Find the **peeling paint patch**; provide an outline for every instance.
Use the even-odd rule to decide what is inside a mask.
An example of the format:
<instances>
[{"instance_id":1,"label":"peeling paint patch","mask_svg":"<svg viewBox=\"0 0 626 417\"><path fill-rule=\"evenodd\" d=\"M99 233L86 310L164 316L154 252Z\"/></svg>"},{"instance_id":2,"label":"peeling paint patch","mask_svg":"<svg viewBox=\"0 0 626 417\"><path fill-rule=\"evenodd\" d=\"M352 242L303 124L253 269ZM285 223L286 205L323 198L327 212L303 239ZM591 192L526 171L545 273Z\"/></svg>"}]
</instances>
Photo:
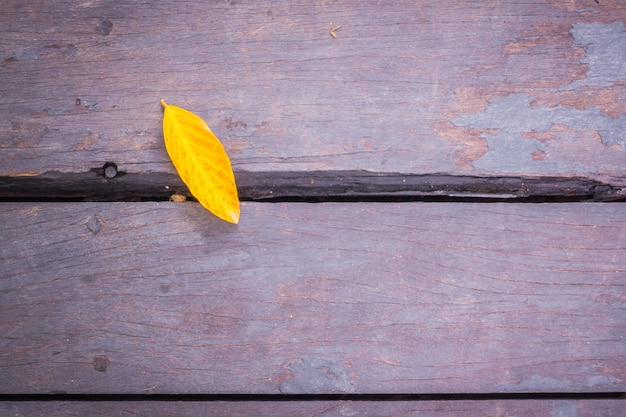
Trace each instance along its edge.
<instances>
[{"instance_id":1,"label":"peeling paint patch","mask_svg":"<svg viewBox=\"0 0 626 417\"><path fill-rule=\"evenodd\" d=\"M38 146L46 134L50 133L50 129L45 125L36 123L24 122L11 122L11 129L6 132L0 132L0 149L18 149L22 150L26 148L34 148Z\"/></svg>"},{"instance_id":2,"label":"peeling paint patch","mask_svg":"<svg viewBox=\"0 0 626 417\"><path fill-rule=\"evenodd\" d=\"M559 401L553 404L551 412L550 417L578 417L579 415L576 404L570 401Z\"/></svg>"},{"instance_id":3,"label":"peeling paint patch","mask_svg":"<svg viewBox=\"0 0 626 417\"><path fill-rule=\"evenodd\" d=\"M289 364L288 369L294 373L292 378L282 383L280 387L280 393L318 393L341 392L354 392L354 388L351 382L349 370L340 363L319 358L312 357L298 360Z\"/></svg>"},{"instance_id":4,"label":"peeling paint patch","mask_svg":"<svg viewBox=\"0 0 626 417\"><path fill-rule=\"evenodd\" d=\"M531 391L535 392L550 391L556 391L566 389L569 385L567 382L548 377L546 377L539 375L534 375L531 377L524 380L517 384L508 384L497 388L501 392L516 392Z\"/></svg>"},{"instance_id":5,"label":"peeling paint patch","mask_svg":"<svg viewBox=\"0 0 626 417\"><path fill-rule=\"evenodd\" d=\"M597 133L602 143L607 147L617 145L623 150L626 146L626 114L614 119L608 116L595 106L579 109L569 106L561 106L549 107L545 105L533 105L534 99L526 94L513 94L508 96L493 99L483 112L460 117L452 120L453 125L470 129L477 129L481 131L481 137L487 141L488 150L484 156L474 161L474 167L481 169L504 172L517 172L521 166L545 173L561 173L570 169L578 169L581 167L565 166L563 160L549 158L551 142L557 140L552 136L555 132L571 129Z\"/></svg>"},{"instance_id":6,"label":"peeling paint patch","mask_svg":"<svg viewBox=\"0 0 626 417\"><path fill-rule=\"evenodd\" d=\"M574 38L575 44L586 48L585 56L580 62L588 65L588 70L585 78L564 86L558 87L560 91L573 90L585 86L613 86L616 82L626 80L626 29L623 22L616 22L611 24L593 23L584 23L574 24L570 32Z\"/></svg>"},{"instance_id":7,"label":"peeling paint patch","mask_svg":"<svg viewBox=\"0 0 626 417\"><path fill-rule=\"evenodd\" d=\"M603 386L613 384L621 383L622 381L619 379L612 376L604 375L593 375L595 376L590 376L588 379L588 384L592 386L596 386L599 385Z\"/></svg>"},{"instance_id":8,"label":"peeling paint patch","mask_svg":"<svg viewBox=\"0 0 626 417\"><path fill-rule=\"evenodd\" d=\"M40 58L39 52L34 48L30 47L26 47L16 51L5 53L0 54L4 62L20 61L29 60L36 60Z\"/></svg>"},{"instance_id":9,"label":"peeling paint patch","mask_svg":"<svg viewBox=\"0 0 626 417\"><path fill-rule=\"evenodd\" d=\"M574 10L578 13L583 14L591 13L594 14L598 14L599 12L597 9L593 8L581 8Z\"/></svg>"}]
</instances>

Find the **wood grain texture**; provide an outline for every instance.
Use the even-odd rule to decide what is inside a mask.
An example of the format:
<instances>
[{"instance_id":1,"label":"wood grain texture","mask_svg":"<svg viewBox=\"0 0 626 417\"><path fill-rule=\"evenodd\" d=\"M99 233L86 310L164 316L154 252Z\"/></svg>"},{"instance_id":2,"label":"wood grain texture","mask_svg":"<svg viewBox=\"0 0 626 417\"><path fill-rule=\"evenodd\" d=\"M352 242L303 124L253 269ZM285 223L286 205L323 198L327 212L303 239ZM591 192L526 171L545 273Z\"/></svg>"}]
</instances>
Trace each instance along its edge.
<instances>
[{"instance_id":1,"label":"wood grain texture","mask_svg":"<svg viewBox=\"0 0 626 417\"><path fill-rule=\"evenodd\" d=\"M113 160L126 172L175 173L163 147L160 99L185 107L204 118L224 144L236 172L355 170L417 174L486 175L549 175L582 176L624 185L626 110L624 53L626 6L622 0L557 0L441 1L424 4L407 1L365 3L345 0L317 3L305 1L129 1L124 4L111 0L78 3L11 0L0 3L0 161L0 175L39 175L46 172L83 173ZM332 38L329 24L341 27Z\"/></svg>"},{"instance_id":2,"label":"wood grain texture","mask_svg":"<svg viewBox=\"0 0 626 417\"><path fill-rule=\"evenodd\" d=\"M529 392L617 392L626 390L626 213L620 204L326 204L243 204L241 223L236 227L213 218L195 203L6 203L0 205L0 393L112 393L135 394L158 393L283 393L506 393Z\"/></svg>"},{"instance_id":3,"label":"wood grain texture","mask_svg":"<svg viewBox=\"0 0 626 417\"><path fill-rule=\"evenodd\" d=\"M16 402L0 403L0 412L9 417L28 417L103 416L112 417L132 415L138 417L173 416L186 417L209 416L219 417L234 416L287 416L292 417L341 416L386 417L404 416L453 417L467 417L480 415L498 417L512 416L539 417L553 416L558 417L612 417L621 415L624 408L624 401L614 400L580 401L568 400L556 401L461 401L456 402L414 401L396 401L390 402L356 401L270 402L214 402L210 403L196 402L73 402L50 401L44 402Z\"/></svg>"}]
</instances>

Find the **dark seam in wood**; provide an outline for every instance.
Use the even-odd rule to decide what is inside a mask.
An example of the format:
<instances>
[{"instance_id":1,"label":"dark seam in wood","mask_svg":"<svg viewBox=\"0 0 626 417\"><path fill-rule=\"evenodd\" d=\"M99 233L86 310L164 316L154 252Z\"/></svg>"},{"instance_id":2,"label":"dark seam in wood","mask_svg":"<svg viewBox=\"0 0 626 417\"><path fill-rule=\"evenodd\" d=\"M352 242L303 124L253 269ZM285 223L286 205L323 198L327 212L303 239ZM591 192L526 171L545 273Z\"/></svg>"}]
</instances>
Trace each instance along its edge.
<instances>
[{"instance_id":1,"label":"dark seam in wood","mask_svg":"<svg viewBox=\"0 0 626 417\"><path fill-rule=\"evenodd\" d=\"M626 399L626 393L622 392L573 393L563 392L561 393L492 393L488 394L472 393L444 394L291 394L152 394L29 394L10 394L0 395L0 401L95 401L99 402L120 401L203 401L207 402L218 401L240 402L253 401L274 401L278 402L303 401L425 401L512 400L563 400Z\"/></svg>"},{"instance_id":2,"label":"dark seam in wood","mask_svg":"<svg viewBox=\"0 0 626 417\"><path fill-rule=\"evenodd\" d=\"M442 174L422 175L381 173L362 171L265 172L238 171L236 177L241 201L287 202L312 201L318 202L335 201L454 201L520 201L579 201L583 200L610 201L626 200L626 189L586 177L532 176L459 176ZM129 173L119 172L115 178L105 179L99 169L81 173L49 172L39 176L29 177L0 176L0 201L165 201L174 193L188 193L187 188L176 175L165 173Z\"/></svg>"}]
</instances>

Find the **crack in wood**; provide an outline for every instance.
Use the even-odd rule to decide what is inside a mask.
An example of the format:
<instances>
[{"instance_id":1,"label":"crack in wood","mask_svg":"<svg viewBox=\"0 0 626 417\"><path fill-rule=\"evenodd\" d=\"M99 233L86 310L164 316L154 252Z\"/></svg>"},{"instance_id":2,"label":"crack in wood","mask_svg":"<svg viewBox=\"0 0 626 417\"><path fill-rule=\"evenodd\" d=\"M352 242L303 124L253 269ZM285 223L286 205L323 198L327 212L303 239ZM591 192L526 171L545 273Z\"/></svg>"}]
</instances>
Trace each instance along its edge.
<instances>
[{"instance_id":1,"label":"crack in wood","mask_svg":"<svg viewBox=\"0 0 626 417\"><path fill-rule=\"evenodd\" d=\"M346 393L304 394L153 394L148 396L144 394L72 394L64 393L42 394L0 394L0 401L43 401L49 403L55 401L84 401L115 402L119 401L128 403L133 401L150 402L213 402L217 401L246 402L256 401L269 402L334 401L354 401L395 402L408 401L412 402L429 401L444 401L448 402L467 401L504 401L527 400L607 400L611 399L622 400L626 398L626 393L617 391L613 392L592 392L588 393L572 392L538 393L458 393L436 394L428 393L406 394L368 394Z\"/></svg>"},{"instance_id":2,"label":"crack in wood","mask_svg":"<svg viewBox=\"0 0 626 417\"><path fill-rule=\"evenodd\" d=\"M442 174L422 175L380 173L363 171L273 172L253 172L242 171L235 172L241 201L287 202L366 201L492 201L596 201L626 201L626 188L583 177L535 176L459 176ZM120 173L114 178L106 179L96 170L83 173L70 173L50 172L37 176L22 177L0 176L0 201L157 201L168 200L174 192L190 196L187 188L176 175L165 173Z\"/></svg>"}]
</instances>

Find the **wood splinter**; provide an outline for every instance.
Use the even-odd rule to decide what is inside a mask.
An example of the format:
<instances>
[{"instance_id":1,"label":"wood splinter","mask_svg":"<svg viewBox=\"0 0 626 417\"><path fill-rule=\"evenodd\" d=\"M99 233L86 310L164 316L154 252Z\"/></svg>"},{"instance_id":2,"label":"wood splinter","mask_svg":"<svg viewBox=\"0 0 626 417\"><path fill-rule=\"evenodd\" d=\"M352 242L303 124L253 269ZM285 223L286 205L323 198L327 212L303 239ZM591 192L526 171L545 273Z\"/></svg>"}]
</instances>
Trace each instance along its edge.
<instances>
[{"instance_id":1,"label":"wood splinter","mask_svg":"<svg viewBox=\"0 0 626 417\"><path fill-rule=\"evenodd\" d=\"M339 30L342 26L340 25L336 27L334 27L332 22L330 22L329 25L329 32L331 36L335 39L337 39L337 35L336 35L335 31Z\"/></svg>"}]
</instances>

